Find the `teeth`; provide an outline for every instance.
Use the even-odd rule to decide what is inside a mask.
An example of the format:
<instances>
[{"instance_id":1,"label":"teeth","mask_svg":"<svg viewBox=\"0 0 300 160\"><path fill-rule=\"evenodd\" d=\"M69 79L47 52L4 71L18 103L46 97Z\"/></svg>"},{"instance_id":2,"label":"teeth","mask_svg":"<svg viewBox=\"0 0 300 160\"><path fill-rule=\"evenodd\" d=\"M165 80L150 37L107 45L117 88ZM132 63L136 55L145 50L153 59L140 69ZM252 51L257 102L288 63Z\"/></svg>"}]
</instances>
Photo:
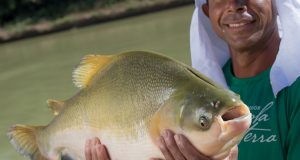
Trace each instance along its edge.
<instances>
[{"instance_id":1,"label":"teeth","mask_svg":"<svg viewBox=\"0 0 300 160\"><path fill-rule=\"evenodd\" d=\"M248 24L246 23L239 23L237 24L229 24L229 27L234 27L232 28L237 27L238 27Z\"/></svg>"}]
</instances>

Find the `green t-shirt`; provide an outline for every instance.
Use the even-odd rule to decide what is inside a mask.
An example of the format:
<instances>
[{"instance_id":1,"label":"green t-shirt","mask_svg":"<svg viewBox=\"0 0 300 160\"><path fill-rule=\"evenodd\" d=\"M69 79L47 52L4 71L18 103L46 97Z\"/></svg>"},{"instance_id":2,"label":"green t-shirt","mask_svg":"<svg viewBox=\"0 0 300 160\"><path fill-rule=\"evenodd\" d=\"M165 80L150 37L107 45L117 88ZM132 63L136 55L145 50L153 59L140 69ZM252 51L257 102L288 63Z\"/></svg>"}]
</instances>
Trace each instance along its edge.
<instances>
[{"instance_id":1,"label":"green t-shirt","mask_svg":"<svg viewBox=\"0 0 300 160\"><path fill-rule=\"evenodd\" d=\"M300 77L289 87L285 88L279 92L276 99L272 91L269 75L270 73L270 69L266 70L255 77L247 78L238 78L233 75L230 59L223 68L223 71L228 85L231 90L239 94L244 103L248 105L252 114L252 123L250 129L244 137L239 145L239 160L286 160L284 159L293 160L300 160L300 110L299 112L300 104Z\"/></svg>"}]
</instances>

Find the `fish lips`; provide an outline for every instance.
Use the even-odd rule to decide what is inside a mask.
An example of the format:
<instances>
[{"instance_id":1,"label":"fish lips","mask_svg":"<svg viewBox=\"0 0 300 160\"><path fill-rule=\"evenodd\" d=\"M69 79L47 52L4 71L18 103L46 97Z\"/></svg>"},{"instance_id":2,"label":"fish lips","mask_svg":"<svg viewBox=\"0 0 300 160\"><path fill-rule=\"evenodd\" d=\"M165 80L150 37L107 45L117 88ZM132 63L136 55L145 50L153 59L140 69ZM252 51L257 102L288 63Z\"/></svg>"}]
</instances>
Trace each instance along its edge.
<instances>
[{"instance_id":1,"label":"fish lips","mask_svg":"<svg viewBox=\"0 0 300 160\"><path fill-rule=\"evenodd\" d=\"M221 133L219 137L220 141L224 142L224 145L220 151L216 154L212 156L212 159L222 159L226 158L229 154L232 148L240 142L243 137L247 132L251 124L252 119L252 115L249 110L245 105L241 105L241 106L234 107L230 109L223 112L223 113L216 117L216 118L219 123L221 127Z\"/></svg>"},{"instance_id":2,"label":"fish lips","mask_svg":"<svg viewBox=\"0 0 300 160\"><path fill-rule=\"evenodd\" d=\"M220 124L222 128L222 133L219 138L223 141L229 141L233 138L244 134L249 128L251 124L252 118L252 114L251 114L249 109L246 105L242 104L237 106L236 106L222 112L217 118L217 120Z\"/></svg>"}]
</instances>

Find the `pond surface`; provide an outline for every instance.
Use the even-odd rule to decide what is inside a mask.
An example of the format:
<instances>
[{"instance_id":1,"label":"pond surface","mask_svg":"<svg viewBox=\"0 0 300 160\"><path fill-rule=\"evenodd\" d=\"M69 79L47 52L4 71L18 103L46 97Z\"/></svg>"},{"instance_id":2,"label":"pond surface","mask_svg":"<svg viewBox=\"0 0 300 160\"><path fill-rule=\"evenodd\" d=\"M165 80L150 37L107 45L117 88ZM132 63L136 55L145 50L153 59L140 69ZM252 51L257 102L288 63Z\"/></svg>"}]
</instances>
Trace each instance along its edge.
<instances>
[{"instance_id":1,"label":"pond surface","mask_svg":"<svg viewBox=\"0 0 300 160\"><path fill-rule=\"evenodd\" d=\"M16 124L45 125L50 122L53 117L46 104L46 99L51 99L64 100L74 95L79 90L72 84L72 72L74 68L79 62L82 57L87 54L112 54L129 50L146 50L160 52L190 65L189 44L189 29L190 21L194 6L185 6L182 7L129 18L91 26L48 35L0 45L0 151L0 160L26 160L16 152L10 144L6 135L7 130L11 125Z\"/></svg>"}]
</instances>

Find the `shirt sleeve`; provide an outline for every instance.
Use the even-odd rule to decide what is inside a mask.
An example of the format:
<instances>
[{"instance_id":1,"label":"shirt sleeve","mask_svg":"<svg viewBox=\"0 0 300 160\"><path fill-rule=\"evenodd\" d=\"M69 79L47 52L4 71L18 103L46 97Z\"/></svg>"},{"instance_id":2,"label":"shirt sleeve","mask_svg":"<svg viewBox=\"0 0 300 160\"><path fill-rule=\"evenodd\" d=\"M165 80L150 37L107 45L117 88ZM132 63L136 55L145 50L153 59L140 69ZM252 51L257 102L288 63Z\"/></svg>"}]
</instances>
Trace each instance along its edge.
<instances>
[{"instance_id":1,"label":"shirt sleeve","mask_svg":"<svg viewBox=\"0 0 300 160\"><path fill-rule=\"evenodd\" d=\"M283 124L282 122L278 123L282 125L287 125L280 128L286 130L282 132L281 136L284 141L283 146L284 144L284 149L286 153L286 159L289 160L299 160L300 158L300 108L300 78L299 78L289 87L288 88L287 93L285 97L285 105L287 106L279 106L286 109L282 112L286 115L286 120L280 118L279 121L283 121Z\"/></svg>"}]
</instances>

